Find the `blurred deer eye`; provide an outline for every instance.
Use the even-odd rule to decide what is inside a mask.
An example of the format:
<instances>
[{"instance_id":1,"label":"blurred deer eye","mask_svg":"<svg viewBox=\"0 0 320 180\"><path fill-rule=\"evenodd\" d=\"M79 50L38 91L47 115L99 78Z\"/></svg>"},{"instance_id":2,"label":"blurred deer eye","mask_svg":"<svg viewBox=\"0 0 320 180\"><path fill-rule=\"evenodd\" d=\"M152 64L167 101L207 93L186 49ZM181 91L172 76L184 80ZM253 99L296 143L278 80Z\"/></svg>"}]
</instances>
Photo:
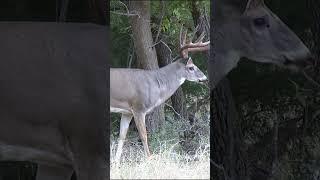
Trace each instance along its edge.
<instances>
[{"instance_id":1,"label":"blurred deer eye","mask_svg":"<svg viewBox=\"0 0 320 180\"><path fill-rule=\"evenodd\" d=\"M194 69L194 67L189 67L188 69L191 71L195 70Z\"/></svg>"},{"instance_id":2,"label":"blurred deer eye","mask_svg":"<svg viewBox=\"0 0 320 180\"><path fill-rule=\"evenodd\" d=\"M268 25L266 19L263 17L259 17L261 18L255 18L254 21L253 20L255 26L259 27L263 26L267 26L268 28Z\"/></svg>"}]
</instances>

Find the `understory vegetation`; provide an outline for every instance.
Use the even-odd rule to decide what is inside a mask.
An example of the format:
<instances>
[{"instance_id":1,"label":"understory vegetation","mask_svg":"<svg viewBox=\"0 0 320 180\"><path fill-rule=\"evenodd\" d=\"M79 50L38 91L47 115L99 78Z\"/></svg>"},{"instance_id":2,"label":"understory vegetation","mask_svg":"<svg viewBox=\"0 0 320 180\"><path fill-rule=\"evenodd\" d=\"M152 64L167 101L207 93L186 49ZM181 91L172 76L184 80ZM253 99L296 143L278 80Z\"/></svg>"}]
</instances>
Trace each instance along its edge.
<instances>
[{"instance_id":1,"label":"understory vegetation","mask_svg":"<svg viewBox=\"0 0 320 180\"><path fill-rule=\"evenodd\" d=\"M190 127L183 119L175 119L172 111L169 106L167 109L166 122L160 130L149 137L149 143L152 153L152 158L147 160L145 157L142 144L139 139L139 136L134 126L134 122L132 122L133 126L130 127L128 134L127 140L124 146L120 167L115 166L115 164L112 164L110 170L110 175L111 179L209 179L210 171L210 163L209 156L210 152L209 131L209 118L208 114L203 111L197 114L197 126ZM110 160L113 161L117 147L118 127L115 125L112 131L110 150ZM185 137L186 132L192 132L192 137Z\"/></svg>"}]
</instances>

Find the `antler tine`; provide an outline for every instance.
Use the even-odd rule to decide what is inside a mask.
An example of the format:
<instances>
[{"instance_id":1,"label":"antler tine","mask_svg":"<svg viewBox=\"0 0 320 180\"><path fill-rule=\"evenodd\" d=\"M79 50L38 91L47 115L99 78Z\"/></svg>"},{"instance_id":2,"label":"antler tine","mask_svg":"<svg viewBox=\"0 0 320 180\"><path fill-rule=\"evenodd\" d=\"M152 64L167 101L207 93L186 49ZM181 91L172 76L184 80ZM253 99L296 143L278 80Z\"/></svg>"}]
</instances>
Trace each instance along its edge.
<instances>
[{"instance_id":1,"label":"antler tine","mask_svg":"<svg viewBox=\"0 0 320 180\"><path fill-rule=\"evenodd\" d=\"M182 46L182 36L183 24L180 29L179 38L179 43L181 49Z\"/></svg>"},{"instance_id":2,"label":"antler tine","mask_svg":"<svg viewBox=\"0 0 320 180\"><path fill-rule=\"evenodd\" d=\"M183 58L187 58L188 56L188 52L206 51L209 50L210 46L210 41L204 42L202 42L205 36L205 32L202 32L198 39L197 39L194 44L190 39L187 44L186 41L187 37L187 30L185 31L183 31L183 27L181 27L180 32L180 56Z\"/></svg>"},{"instance_id":3,"label":"antler tine","mask_svg":"<svg viewBox=\"0 0 320 180\"><path fill-rule=\"evenodd\" d=\"M192 32L192 36L191 40L193 40L196 35L196 34L199 30L200 27L199 24L198 24L195 29L193 33Z\"/></svg>"},{"instance_id":4,"label":"antler tine","mask_svg":"<svg viewBox=\"0 0 320 180\"><path fill-rule=\"evenodd\" d=\"M187 32L185 31L183 31L183 26L182 24L180 31L180 48L182 48L186 43L186 36Z\"/></svg>"},{"instance_id":5,"label":"antler tine","mask_svg":"<svg viewBox=\"0 0 320 180\"><path fill-rule=\"evenodd\" d=\"M187 46L186 43L186 37L187 33L186 29L184 32L183 30L183 26L182 24L180 31L180 55L183 58L187 58L188 56L188 49L185 47Z\"/></svg>"},{"instance_id":6,"label":"antler tine","mask_svg":"<svg viewBox=\"0 0 320 180\"><path fill-rule=\"evenodd\" d=\"M183 35L182 39L183 37L182 46L186 45L187 41L187 30L184 30L183 33Z\"/></svg>"},{"instance_id":7,"label":"antler tine","mask_svg":"<svg viewBox=\"0 0 320 180\"><path fill-rule=\"evenodd\" d=\"M196 43L202 43L203 40L205 36L205 32L202 32L201 34L195 42Z\"/></svg>"}]
</instances>

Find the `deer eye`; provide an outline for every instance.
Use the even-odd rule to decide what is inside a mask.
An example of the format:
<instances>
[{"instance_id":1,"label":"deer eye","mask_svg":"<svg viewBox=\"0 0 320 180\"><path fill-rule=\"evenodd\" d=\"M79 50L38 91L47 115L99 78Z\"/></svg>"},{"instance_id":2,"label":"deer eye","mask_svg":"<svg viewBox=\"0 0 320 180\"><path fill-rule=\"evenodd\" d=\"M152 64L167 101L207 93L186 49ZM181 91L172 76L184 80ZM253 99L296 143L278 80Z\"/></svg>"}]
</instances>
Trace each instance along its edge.
<instances>
[{"instance_id":1,"label":"deer eye","mask_svg":"<svg viewBox=\"0 0 320 180\"><path fill-rule=\"evenodd\" d=\"M269 27L268 26L266 19L263 17L258 17L260 18L255 18L253 21L255 26L260 27L265 26Z\"/></svg>"},{"instance_id":2,"label":"deer eye","mask_svg":"<svg viewBox=\"0 0 320 180\"><path fill-rule=\"evenodd\" d=\"M191 71L195 70L194 69L194 67L189 67L188 69Z\"/></svg>"}]
</instances>

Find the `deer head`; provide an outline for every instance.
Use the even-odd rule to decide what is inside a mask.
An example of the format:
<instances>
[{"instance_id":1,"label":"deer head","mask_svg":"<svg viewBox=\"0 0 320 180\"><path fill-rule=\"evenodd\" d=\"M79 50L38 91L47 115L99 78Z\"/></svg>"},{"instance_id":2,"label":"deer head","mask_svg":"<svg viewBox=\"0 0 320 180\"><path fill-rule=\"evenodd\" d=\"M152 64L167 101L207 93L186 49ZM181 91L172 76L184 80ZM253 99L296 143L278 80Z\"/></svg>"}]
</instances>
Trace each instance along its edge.
<instances>
[{"instance_id":1,"label":"deer head","mask_svg":"<svg viewBox=\"0 0 320 180\"><path fill-rule=\"evenodd\" d=\"M244 57L257 62L266 63L271 63L297 70L305 65L306 65L307 59L311 57L309 50L297 36L297 35L284 24L265 4L263 0L216 0L213 4L213 10L214 14L213 19L214 26L212 35L214 43L214 47L213 49L215 57L212 61L209 61L209 68L211 87L213 87L230 71L237 66L239 60Z\"/></svg>"},{"instance_id":2,"label":"deer head","mask_svg":"<svg viewBox=\"0 0 320 180\"><path fill-rule=\"evenodd\" d=\"M182 75L183 79L183 81L186 80L194 82L203 83L205 81L207 81L207 78L201 70L195 65L190 57L186 59L183 59L179 60L179 63L182 63L183 67L184 66Z\"/></svg>"},{"instance_id":3,"label":"deer head","mask_svg":"<svg viewBox=\"0 0 320 180\"><path fill-rule=\"evenodd\" d=\"M205 36L205 35L204 31L198 38L195 42L192 42L192 37L187 43L187 30L183 31L183 27L181 27L179 41L180 39L180 50L179 48L181 60L179 61L185 64L185 70L184 75L187 81L193 81L201 83L207 80L207 78L201 70L194 64L192 60L189 56L189 52L195 52L208 51L209 49L210 41L204 42L202 42Z\"/></svg>"}]
</instances>

